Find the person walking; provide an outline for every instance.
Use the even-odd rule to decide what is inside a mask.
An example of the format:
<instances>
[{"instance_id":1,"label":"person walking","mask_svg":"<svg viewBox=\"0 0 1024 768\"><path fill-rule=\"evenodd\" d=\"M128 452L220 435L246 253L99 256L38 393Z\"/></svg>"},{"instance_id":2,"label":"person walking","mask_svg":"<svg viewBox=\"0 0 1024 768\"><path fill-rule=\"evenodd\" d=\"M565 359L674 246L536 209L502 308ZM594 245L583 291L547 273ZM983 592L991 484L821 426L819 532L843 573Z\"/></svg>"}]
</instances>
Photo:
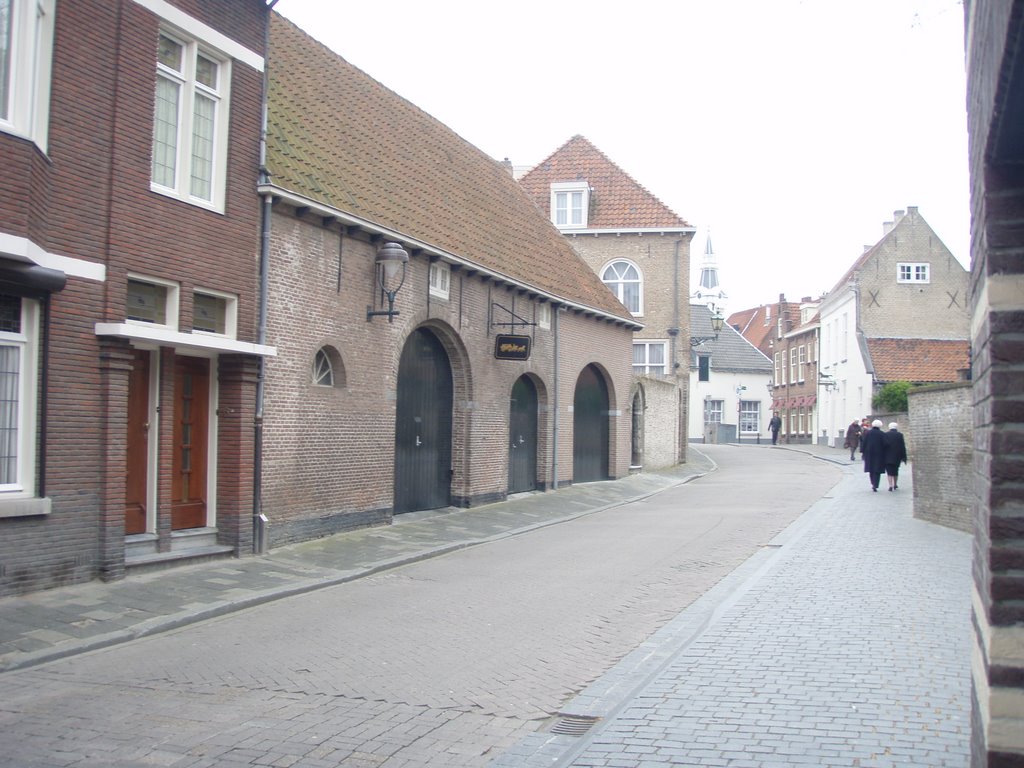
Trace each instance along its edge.
<instances>
[{"instance_id":1,"label":"person walking","mask_svg":"<svg viewBox=\"0 0 1024 768\"><path fill-rule=\"evenodd\" d=\"M898 489L898 478L900 463L907 464L908 456L904 436L898 430L898 424L893 422L888 424L888 431L883 434L883 442L884 464L890 492Z\"/></svg>"},{"instance_id":2,"label":"person walking","mask_svg":"<svg viewBox=\"0 0 1024 768\"><path fill-rule=\"evenodd\" d=\"M777 444L778 435L782 425L782 421L778 412L774 412L773 416L770 420L768 426L772 436L772 446Z\"/></svg>"},{"instance_id":3,"label":"person walking","mask_svg":"<svg viewBox=\"0 0 1024 768\"><path fill-rule=\"evenodd\" d=\"M885 457L884 436L881 428L883 423L877 419L871 423L871 427L862 438L862 454L864 465L864 472L869 474L869 478L873 492L877 492L881 476L885 469Z\"/></svg>"},{"instance_id":4,"label":"person walking","mask_svg":"<svg viewBox=\"0 0 1024 768\"><path fill-rule=\"evenodd\" d=\"M860 444L861 432L862 431L860 423L855 419L848 427L845 434L845 439L844 446L850 450L850 460L855 461L855 453Z\"/></svg>"}]
</instances>

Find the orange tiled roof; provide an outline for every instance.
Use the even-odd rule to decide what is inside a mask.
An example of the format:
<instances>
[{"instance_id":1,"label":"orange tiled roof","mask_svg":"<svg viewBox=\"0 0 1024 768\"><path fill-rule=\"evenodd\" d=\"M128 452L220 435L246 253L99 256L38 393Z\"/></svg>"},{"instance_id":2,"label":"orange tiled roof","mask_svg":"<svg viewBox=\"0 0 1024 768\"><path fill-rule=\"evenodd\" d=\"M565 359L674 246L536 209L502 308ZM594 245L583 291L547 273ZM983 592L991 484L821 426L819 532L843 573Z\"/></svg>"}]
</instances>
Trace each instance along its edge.
<instances>
[{"instance_id":1,"label":"orange tiled roof","mask_svg":"<svg viewBox=\"0 0 1024 768\"><path fill-rule=\"evenodd\" d=\"M535 206L505 167L459 137L452 130L344 60L277 13L272 13L268 65L269 81L267 168L273 185L459 257L563 299L633 322L628 312Z\"/></svg>"},{"instance_id":2,"label":"orange tiled roof","mask_svg":"<svg viewBox=\"0 0 1024 768\"><path fill-rule=\"evenodd\" d=\"M949 340L869 338L867 344L874 370L875 380L880 382L905 381L916 383L930 383L953 382L960 379L959 371L969 366L969 346L966 340Z\"/></svg>"},{"instance_id":3,"label":"orange tiled roof","mask_svg":"<svg viewBox=\"0 0 1024 768\"><path fill-rule=\"evenodd\" d=\"M522 177L519 183L544 214L550 218L550 184L585 180L592 189L587 229L631 229L686 228L691 226L622 170L584 137L578 135L573 137L546 159Z\"/></svg>"}]
</instances>

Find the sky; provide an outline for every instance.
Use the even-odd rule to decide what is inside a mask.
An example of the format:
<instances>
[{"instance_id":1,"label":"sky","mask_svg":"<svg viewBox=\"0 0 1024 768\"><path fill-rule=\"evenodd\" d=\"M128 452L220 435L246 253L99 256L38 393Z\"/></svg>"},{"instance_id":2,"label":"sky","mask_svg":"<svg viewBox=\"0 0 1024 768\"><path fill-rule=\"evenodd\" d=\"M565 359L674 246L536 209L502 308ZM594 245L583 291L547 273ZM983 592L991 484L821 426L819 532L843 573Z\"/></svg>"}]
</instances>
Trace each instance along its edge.
<instances>
[{"instance_id":1,"label":"sky","mask_svg":"<svg viewBox=\"0 0 1024 768\"><path fill-rule=\"evenodd\" d=\"M959 0L633 0L628 3L487 2L459 0L381 0L371 4L334 0L279 0L274 8L338 54L497 160L508 158L516 166L534 167L576 134L585 136L618 166L698 230L691 245L691 284L696 281L709 230L729 313L776 301L781 293L792 301L828 292L864 249L878 241L894 212L914 205L965 268L969 267L969 200L962 6Z\"/></svg>"}]
</instances>

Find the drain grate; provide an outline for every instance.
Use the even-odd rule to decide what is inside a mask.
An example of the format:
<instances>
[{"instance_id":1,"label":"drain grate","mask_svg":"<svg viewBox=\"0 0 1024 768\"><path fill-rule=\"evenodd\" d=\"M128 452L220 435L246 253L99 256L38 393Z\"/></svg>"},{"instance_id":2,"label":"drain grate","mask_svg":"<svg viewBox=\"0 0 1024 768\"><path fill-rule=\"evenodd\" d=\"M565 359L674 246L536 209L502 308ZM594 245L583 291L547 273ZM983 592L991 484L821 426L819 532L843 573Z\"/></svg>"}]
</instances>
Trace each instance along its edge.
<instances>
[{"instance_id":1,"label":"drain grate","mask_svg":"<svg viewBox=\"0 0 1024 768\"><path fill-rule=\"evenodd\" d=\"M591 716L562 715L550 730L551 733L558 735L577 736L581 736L588 732L600 718Z\"/></svg>"}]
</instances>

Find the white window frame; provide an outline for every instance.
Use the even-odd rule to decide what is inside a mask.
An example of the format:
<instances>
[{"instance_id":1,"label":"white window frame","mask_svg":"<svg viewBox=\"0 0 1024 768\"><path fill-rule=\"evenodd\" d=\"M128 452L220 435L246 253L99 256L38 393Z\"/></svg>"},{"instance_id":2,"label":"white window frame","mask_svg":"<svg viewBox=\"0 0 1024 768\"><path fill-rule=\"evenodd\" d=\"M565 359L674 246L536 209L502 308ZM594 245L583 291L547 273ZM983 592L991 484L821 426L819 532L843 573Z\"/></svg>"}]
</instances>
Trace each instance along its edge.
<instances>
[{"instance_id":1,"label":"white window frame","mask_svg":"<svg viewBox=\"0 0 1024 768\"><path fill-rule=\"evenodd\" d=\"M797 383L797 370L798 364L797 351L796 347L791 347L789 350L789 357L790 371L789 373L790 383Z\"/></svg>"},{"instance_id":2,"label":"white window frame","mask_svg":"<svg viewBox=\"0 0 1024 768\"><path fill-rule=\"evenodd\" d=\"M741 433L759 433L761 416L760 409L761 402L757 400L740 400L739 407L739 423L738 427Z\"/></svg>"},{"instance_id":3,"label":"white window frame","mask_svg":"<svg viewBox=\"0 0 1024 768\"><path fill-rule=\"evenodd\" d=\"M644 313L644 278L643 273L639 266L631 260L618 258L606 263L600 271L600 279L634 317L641 317ZM634 270L637 276L636 280L627 280L620 278L616 274L616 279L609 281L606 276L609 270L619 265L624 265ZM632 309L626 301L624 288L625 284L635 284L637 288L636 310Z\"/></svg>"},{"instance_id":4,"label":"white window frame","mask_svg":"<svg viewBox=\"0 0 1024 768\"><path fill-rule=\"evenodd\" d=\"M6 87L6 104L0 104L0 130L33 141L44 154L48 151L48 132L55 14L55 0L8 0L10 7L10 46ZM4 91L0 88L0 99Z\"/></svg>"},{"instance_id":5,"label":"white window frame","mask_svg":"<svg viewBox=\"0 0 1024 768\"><path fill-rule=\"evenodd\" d=\"M181 72L171 69L158 61L156 65L158 85L161 80L177 84L179 91L177 123L175 177L173 186L158 183L153 177L152 160L150 188L154 192L221 213L225 211L226 178L228 153L231 58L189 35L163 25L158 33L183 46L183 64ZM191 190L193 150L193 123L195 115L195 99L198 94L215 102L215 112L212 144L211 192L209 199L193 195ZM196 81L196 61L199 54L217 63L217 84L211 88ZM151 152L155 152L156 134L156 111L158 106L154 97L154 121Z\"/></svg>"},{"instance_id":6,"label":"white window frame","mask_svg":"<svg viewBox=\"0 0 1024 768\"><path fill-rule=\"evenodd\" d=\"M225 301L225 330L223 334L193 328L193 333L217 337L235 339L237 335L238 297L233 294L206 288L196 287L193 292L193 302L196 294L217 298Z\"/></svg>"},{"instance_id":7,"label":"white window frame","mask_svg":"<svg viewBox=\"0 0 1024 768\"><path fill-rule=\"evenodd\" d=\"M805 367L807 362L806 355L806 346L801 344L798 348L798 381L802 383L805 379Z\"/></svg>"},{"instance_id":8,"label":"white window frame","mask_svg":"<svg viewBox=\"0 0 1024 768\"><path fill-rule=\"evenodd\" d=\"M549 302L540 303L537 309L536 319L538 326L542 329L550 329L551 325L552 308Z\"/></svg>"},{"instance_id":9,"label":"white window frame","mask_svg":"<svg viewBox=\"0 0 1024 768\"><path fill-rule=\"evenodd\" d=\"M648 340L634 340L633 345L634 354L633 375L646 375L665 376L668 372L668 340ZM662 363L651 363L651 349L656 347L662 349ZM643 362L636 362L636 352L639 348L643 348Z\"/></svg>"},{"instance_id":10,"label":"white window frame","mask_svg":"<svg viewBox=\"0 0 1024 768\"><path fill-rule=\"evenodd\" d=\"M897 264L897 283L930 284L930 263L924 262L901 262Z\"/></svg>"},{"instance_id":11,"label":"white window frame","mask_svg":"<svg viewBox=\"0 0 1024 768\"><path fill-rule=\"evenodd\" d=\"M718 400L712 399L707 401L707 405L705 417L707 423L723 423L725 400Z\"/></svg>"},{"instance_id":12,"label":"white window frame","mask_svg":"<svg viewBox=\"0 0 1024 768\"><path fill-rule=\"evenodd\" d=\"M559 230L572 229L582 229L587 227L589 222L589 207L590 187L585 181L551 183L550 203L551 220ZM565 222L559 222L559 215L561 211L565 211ZM574 195L578 195L579 207L572 204ZM566 204L561 206L563 199Z\"/></svg>"},{"instance_id":13,"label":"white window frame","mask_svg":"<svg viewBox=\"0 0 1024 768\"><path fill-rule=\"evenodd\" d=\"M40 316L39 302L28 298L21 298L21 329L19 333L0 332L0 346L19 347L19 378L17 390L18 403L17 426L17 461L15 474L16 480L11 483L0 484L0 499L19 499L35 497L36 450L36 440L38 401L39 322ZM0 518L12 514L0 506Z\"/></svg>"},{"instance_id":14,"label":"white window frame","mask_svg":"<svg viewBox=\"0 0 1024 768\"><path fill-rule=\"evenodd\" d=\"M450 298L450 286L451 272L450 267L447 263L440 261L435 261L430 264L429 273L429 295L446 300Z\"/></svg>"},{"instance_id":15,"label":"white window frame","mask_svg":"<svg viewBox=\"0 0 1024 768\"><path fill-rule=\"evenodd\" d=\"M785 373L785 366L784 353L776 351L774 354L774 382L775 386L783 386L786 384Z\"/></svg>"},{"instance_id":16,"label":"white window frame","mask_svg":"<svg viewBox=\"0 0 1024 768\"><path fill-rule=\"evenodd\" d=\"M127 309L125 323L153 328L161 328L177 332L179 323L179 308L180 286L175 282L138 274L130 273L126 276L130 280L164 287L166 291L165 322L162 324L127 318Z\"/></svg>"}]
</instances>

